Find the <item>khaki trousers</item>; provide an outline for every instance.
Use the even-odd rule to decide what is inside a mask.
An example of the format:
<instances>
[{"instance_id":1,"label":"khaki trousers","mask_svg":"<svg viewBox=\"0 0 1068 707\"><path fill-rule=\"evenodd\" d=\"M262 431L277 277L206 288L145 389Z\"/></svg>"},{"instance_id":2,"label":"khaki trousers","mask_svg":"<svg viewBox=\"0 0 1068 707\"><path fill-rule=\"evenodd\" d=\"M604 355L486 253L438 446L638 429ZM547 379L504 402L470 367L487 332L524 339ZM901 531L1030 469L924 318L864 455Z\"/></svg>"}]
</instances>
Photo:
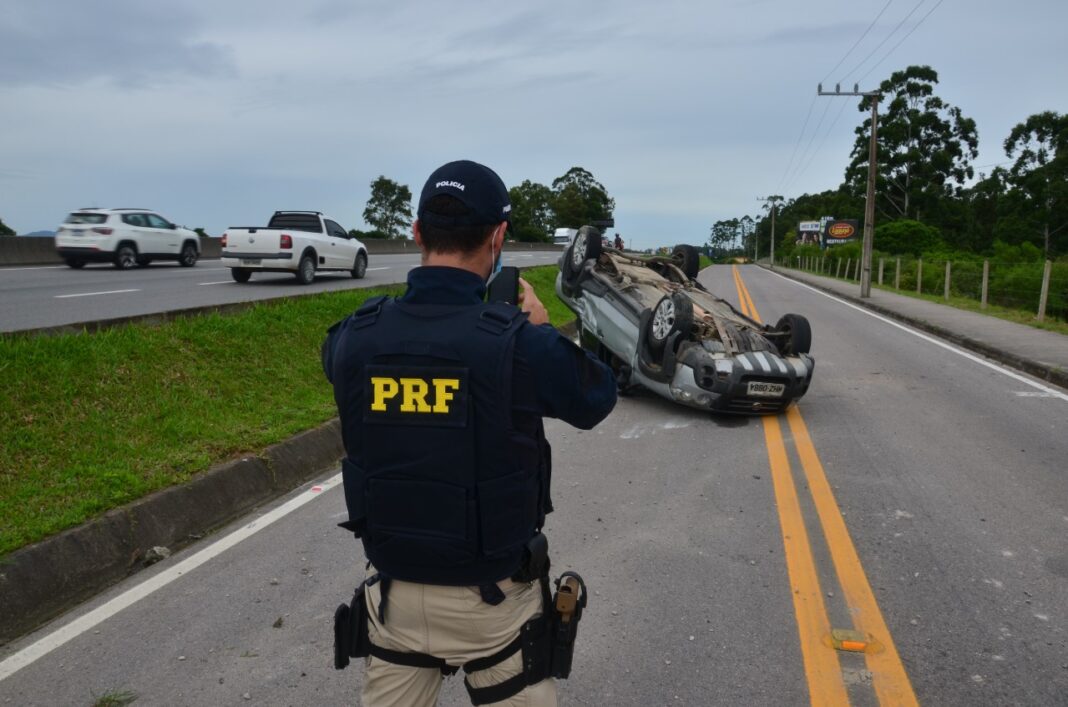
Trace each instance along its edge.
<instances>
[{"instance_id":1,"label":"khaki trousers","mask_svg":"<svg viewBox=\"0 0 1068 707\"><path fill-rule=\"evenodd\" d=\"M369 636L375 645L396 651L425 653L443 659L450 665L458 665L499 652L516 638L522 625L542 613L542 596L539 582L528 584L505 580L498 583L506 598L497 607L484 602L477 588L419 584L393 580L389 588L385 624L378 622L378 611L381 595L381 582L373 584L366 592L369 612ZM361 703L367 707L432 707L436 703L443 681L441 670L397 665L372 656L368 658ZM495 705L506 707L555 707L557 703L555 680L546 679ZM522 659L520 650L497 665L467 675L473 687L484 687L500 683L521 672Z\"/></svg>"}]
</instances>

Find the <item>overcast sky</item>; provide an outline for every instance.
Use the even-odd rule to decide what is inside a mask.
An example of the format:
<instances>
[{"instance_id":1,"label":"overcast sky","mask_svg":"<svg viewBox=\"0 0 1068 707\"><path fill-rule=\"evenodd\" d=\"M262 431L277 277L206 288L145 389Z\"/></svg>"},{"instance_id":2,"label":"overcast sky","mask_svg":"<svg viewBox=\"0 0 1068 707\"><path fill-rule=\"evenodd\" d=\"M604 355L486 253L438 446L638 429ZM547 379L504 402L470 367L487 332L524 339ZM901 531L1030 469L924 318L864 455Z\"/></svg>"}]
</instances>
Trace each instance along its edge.
<instances>
[{"instance_id":1,"label":"overcast sky","mask_svg":"<svg viewBox=\"0 0 1068 707\"><path fill-rule=\"evenodd\" d=\"M817 82L874 88L892 72L911 64L930 64L940 75L939 95L978 123L980 172L1006 160L1001 144L1014 125L1040 110L1068 111L1068 3L1064 0L656 0L427 3L410 0L171 0L5 0L0 6L0 218L19 233L55 228L70 210L88 206L153 208L179 223L217 235L229 225L263 225L275 209L321 209L349 228L360 228L371 181L381 174L410 186L415 197L432 168L452 159L474 159L495 168L510 187L527 179L548 184L576 164L590 170L616 200L616 229L635 247L705 241L713 221L759 212L759 196L822 191L840 184L861 116L853 98L815 98Z\"/></svg>"}]
</instances>

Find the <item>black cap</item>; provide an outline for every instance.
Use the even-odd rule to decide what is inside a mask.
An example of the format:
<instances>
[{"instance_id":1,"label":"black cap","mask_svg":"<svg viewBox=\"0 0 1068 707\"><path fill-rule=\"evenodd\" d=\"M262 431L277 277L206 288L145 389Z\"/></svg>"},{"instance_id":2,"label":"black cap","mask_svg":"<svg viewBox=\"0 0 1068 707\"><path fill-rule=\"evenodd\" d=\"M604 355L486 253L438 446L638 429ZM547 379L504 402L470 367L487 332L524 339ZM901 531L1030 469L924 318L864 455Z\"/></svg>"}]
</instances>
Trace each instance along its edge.
<instances>
[{"instance_id":1,"label":"black cap","mask_svg":"<svg viewBox=\"0 0 1068 707\"><path fill-rule=\"evenodd\" d=\"M491 225L507 221L510 225L511 206L507 189L498 175L490 168L470 160L461 160L448 163L435 170L427 180L421 192L417 213L419 219L436 226L447 227L463 225ZM427 212L426 207L430 199L443 194L451 196L461 201L471 212L465 216L445 216Z\"/></svg>"}]
</instances>

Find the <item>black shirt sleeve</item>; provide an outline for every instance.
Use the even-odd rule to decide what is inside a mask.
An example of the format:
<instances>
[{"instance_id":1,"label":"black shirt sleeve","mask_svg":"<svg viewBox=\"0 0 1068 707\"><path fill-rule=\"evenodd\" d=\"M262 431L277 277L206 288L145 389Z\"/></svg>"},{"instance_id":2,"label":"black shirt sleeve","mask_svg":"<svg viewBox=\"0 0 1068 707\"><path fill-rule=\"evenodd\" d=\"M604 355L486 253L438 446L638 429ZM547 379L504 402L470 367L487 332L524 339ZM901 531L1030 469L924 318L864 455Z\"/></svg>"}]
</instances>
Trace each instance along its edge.
<instances>
[{"instance_id":1,"label":"black shirt sleeve","mask_svg":"<svg viewBox=\"0 0 1068 707\"><path fill-rule=\"evenodd\" d=\"M516 347L532 371L542 415L559 419L581 429L591 429L608 415L616 404L617 392L615 380L610 368L577 346L549 325L524 325L517 334Z\"/></svg>"}]
</instances>

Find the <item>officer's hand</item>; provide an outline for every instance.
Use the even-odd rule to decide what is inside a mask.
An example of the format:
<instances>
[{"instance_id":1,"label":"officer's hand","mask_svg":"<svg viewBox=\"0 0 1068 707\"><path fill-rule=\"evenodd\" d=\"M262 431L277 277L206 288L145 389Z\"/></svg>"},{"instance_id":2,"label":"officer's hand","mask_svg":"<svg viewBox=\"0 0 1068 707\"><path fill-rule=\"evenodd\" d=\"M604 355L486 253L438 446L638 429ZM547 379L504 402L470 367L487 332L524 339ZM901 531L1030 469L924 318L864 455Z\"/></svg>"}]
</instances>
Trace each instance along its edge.
<instances>
[{"instance_id":1,"label":"officer's hand","mask_svg":"<svg viewBox=\"0 0 1068 707\"><path fill-rule=\"evenodd\" d=\"M528 313L530 323L537 325L549 323L549 317L547 311L536 295L531 285L524 278L519 278L519 282L521 286L522 290L519 295L519 304L522 311Z\"/></svg>"}]
</instances>

